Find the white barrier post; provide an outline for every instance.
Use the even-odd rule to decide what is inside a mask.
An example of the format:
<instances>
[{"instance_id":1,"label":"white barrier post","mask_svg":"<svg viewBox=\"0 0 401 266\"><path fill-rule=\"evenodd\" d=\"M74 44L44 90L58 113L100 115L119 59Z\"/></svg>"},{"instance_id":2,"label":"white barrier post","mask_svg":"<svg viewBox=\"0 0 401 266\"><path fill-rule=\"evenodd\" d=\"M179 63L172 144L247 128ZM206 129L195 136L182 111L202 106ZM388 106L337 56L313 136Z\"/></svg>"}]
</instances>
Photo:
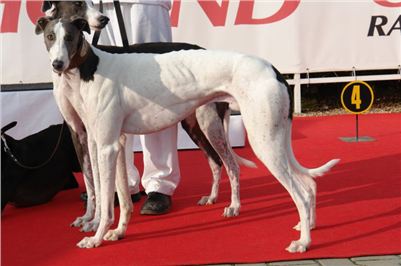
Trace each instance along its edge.
<instances>
[{"instance_id":1,"label":"white barrier post","mask_svg":"<svg viewBox=\"0 0 401 266\"><path fill-rule=\"evenodd\" d=\"M300 73L296 73L295 72L293 81L294 83L294 112L300 114L302 110L301 103L301 77Z\"/></svg>"}]
</instances>

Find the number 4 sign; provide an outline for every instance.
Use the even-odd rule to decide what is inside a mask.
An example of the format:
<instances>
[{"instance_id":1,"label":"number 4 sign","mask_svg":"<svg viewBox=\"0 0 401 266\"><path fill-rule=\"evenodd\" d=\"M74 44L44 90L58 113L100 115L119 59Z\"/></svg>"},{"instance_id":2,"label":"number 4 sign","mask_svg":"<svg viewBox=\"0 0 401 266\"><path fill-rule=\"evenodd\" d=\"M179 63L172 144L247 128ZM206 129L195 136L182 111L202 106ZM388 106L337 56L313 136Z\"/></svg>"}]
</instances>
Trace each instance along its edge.
<instances>
[{"instance_id":1,"label":"number 4 sign","mask_svg":"<svg viewBox=\"0 0 401 266\"><path fill-rule=\"evenodd\" d=\"M343 89L341 95L341 103L345 110L351 113L355 114L359 114L366 113L371 107L373 103L374 98L374 94L372 89L366 82L362 81L354 81L347 84Z\"/></svg>"},{"instance_id":2,"label":"number 4 sign","mask_svg":"<svg viewBox=\"0 0 401 266\"><path fill-rule=\"evenodd\" d=\"M373 138L367 136L359 137L359 122L358 115L367 112L372 106L374 98L374 94L372 88L365 82L359 80L348 83L343 89L341 95L341 102L345 110L356 115L356 137L340 137L340 139L346 142L374 141Z\"/></svg>"}]
</instances>

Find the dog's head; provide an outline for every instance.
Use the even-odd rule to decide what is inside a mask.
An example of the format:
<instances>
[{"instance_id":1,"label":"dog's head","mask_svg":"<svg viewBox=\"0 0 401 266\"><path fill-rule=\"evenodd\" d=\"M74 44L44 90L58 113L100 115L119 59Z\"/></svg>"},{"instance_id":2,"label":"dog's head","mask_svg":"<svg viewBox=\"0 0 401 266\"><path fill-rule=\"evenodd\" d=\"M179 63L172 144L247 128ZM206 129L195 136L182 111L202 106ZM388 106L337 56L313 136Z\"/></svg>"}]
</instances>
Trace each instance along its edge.
<instances>
[{"instance_id":1,"label":"dog's head","mask_svg":"<svg viewBox=\"0 0 401 266\"><path fill-rule=\"evenodd\" d=\"M89 25L92 30L101 30L108 24L109 18L105 16L94 7L92 1L43 1L42 10L48 17L57 18L71 19L80 18L87 20Z\"/></svg>"},{"instance_id":2,"label":"dog's head","mask_svg":"<svg viewBox=\"0 0 401 266\"><path fill-rule=\"evenodd\" d=\"M39 34L43 33L45 42L50 58L53 69L53 71L60 74L68 69L77 66L73 63L84 57L88 49L88 45L84 39L83 32L87 32L90 33L90 28L86 19L78 18L72 20L64 19L54 19L50 17L41 17L37 22L35 32Z\"/></svg>"}]
</instances>

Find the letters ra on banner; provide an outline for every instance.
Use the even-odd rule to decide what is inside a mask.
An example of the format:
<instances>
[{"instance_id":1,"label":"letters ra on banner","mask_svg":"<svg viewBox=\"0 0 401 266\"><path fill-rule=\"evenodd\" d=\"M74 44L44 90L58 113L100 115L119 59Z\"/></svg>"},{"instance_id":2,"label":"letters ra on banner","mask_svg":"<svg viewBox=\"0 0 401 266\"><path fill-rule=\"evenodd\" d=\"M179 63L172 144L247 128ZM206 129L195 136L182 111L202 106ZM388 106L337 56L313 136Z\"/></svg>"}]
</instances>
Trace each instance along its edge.
<instances>
[{"instance_id":1,"label":"letters ra on banner","mask_svg":"<svg viewBox=\"0 0 401 266\"><path fill-rule=\"evenodd\" d=\"M355 114L360 114L367 113L373 104L374 98L374 94L373 90L367 82L357 80L349 83L343 88L341 95L341 102L344 109L348 112Z\"/></svg>"}]
</instances>

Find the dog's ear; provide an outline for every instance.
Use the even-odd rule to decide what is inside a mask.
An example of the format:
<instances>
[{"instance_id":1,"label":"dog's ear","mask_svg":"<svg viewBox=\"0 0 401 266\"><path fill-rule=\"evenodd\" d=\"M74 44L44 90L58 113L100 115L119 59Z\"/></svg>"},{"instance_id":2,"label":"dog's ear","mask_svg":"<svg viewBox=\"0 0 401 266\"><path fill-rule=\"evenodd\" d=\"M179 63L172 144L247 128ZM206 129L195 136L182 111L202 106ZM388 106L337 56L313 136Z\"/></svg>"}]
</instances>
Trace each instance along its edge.
<instances>
[{"instance_id":1,"label":"dog's ear","mask_svg":"<svg viewBox=\"0 0 401 266\"><path fill-rule=\"evenodd\" d=\"M74 24L80 31L84 31L88 33L89 35L90 33L90 28L88 23L87 20L86 20L82 18L76 18L72 20L72 24Z\"/></svg>"},{"instance_id":2,"label":"dog's ear","mask_svg":"<svg viewBox=\"0 0 401 266\"><path fill-rule=\"evenodd\" d=\"M53 1L43 1L42 6L42 12L44 13L50 9L51 9L53 5Z\"/></svg>"},{"instance_id":3,"label":"dog's ear","mask_svg":"<svg viewBox=\"0 0 401 266\"><path fill-rule=\"evenodd\" d=\"M35 33L37 34L41 34L44 30L46 27L46 26L50 20L50 18L48 17L43 17L39 18L36 24Z\"/></svg>"},{"instance_id":4,"label":"dog's ear","mask_svg":"<svg viewBox=\"0 0 401 266\"><path fill-rule=\"evenodd\" d=\"M1 135L2 135L7 131L12 128L16 126L17 122L15 121L12 122L8 124L2 128L1 129Z\"/></svg>"}]
</instances>

